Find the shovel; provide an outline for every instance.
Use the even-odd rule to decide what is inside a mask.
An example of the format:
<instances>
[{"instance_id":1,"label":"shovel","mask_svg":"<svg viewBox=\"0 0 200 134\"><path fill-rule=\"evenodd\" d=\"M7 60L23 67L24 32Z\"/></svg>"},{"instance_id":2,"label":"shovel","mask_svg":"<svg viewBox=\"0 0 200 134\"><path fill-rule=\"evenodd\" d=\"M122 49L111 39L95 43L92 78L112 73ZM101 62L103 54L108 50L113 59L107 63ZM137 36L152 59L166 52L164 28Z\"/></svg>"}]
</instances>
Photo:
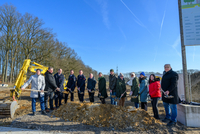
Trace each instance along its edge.
<instances>
[{"instance_id":1,"label":"shovel","mask_svg":"<svg viewBox=\"0 0 200 134\"><path fill-rule=\"evenodd\" d=\"M89 92L91 93L95 93L94 89L93 91Z\"/></svg>"},{"instance_id":2,"label":"shovel","mask_svg":"<svg viewBox=\"0 0 200 134\"><path fill-rule=\"evenodd\" d=\"M175 97L171 95L169 96L166 94L165 93L161 88L161 92L162 92L166 95L164 97L168 99L174 98Z\"/></svg>"},{"instance_id":3,"label":"shovel","mask_svg":"<svg viewBox=\"0 0 200 134\"><path fill-rule=\"evenodd\" d=\"M29 91L38 92L42 92L41 90L28 89L24 89L25 91ZM43 91L45 93L49 92L47 91Z\"/></svg>"},{"instance_id":4,"label":"shovel","mask_svg":"<svg viewBox=\"0 0 200 134\"><path fill-rule=\"evenodd\" d=\"M105 96L101 96L101 92L98 97L101 99L105 98L103 97Z\"/></svg>"},{"instance_id":5,"label":"shovel","mask_svg":"<svg viewBox=\"0 0 200 134\"><path fill-rule=\"evenodd\" d=\"M116 98L116 95L111 95L112 98Z\"/></svg>"},{"instance_id":6,"label":"shovel","mask_svg":"<svg viewBox=\"0 0 200 134\"><path fill-rule=\"evenodd\" d=\"M134 98L138 98L138 94L137 96L126 96L129 97Z\"/></svg>"},{"instance_id":7,"label":"shovel","mask_svg":"<svg viewBox=\"0 0 200 134\"><path fill-rule=\"evenodd\" d=\"M65 93L64 94L74 93L75 91L70 90L67 88L66 90L61 93Z\"/></svg>"},{"instance_id":8,"label":"shovel","mask_svg":"<svg viewBox=\"0 0 200 134\"><path fill-rule=\"evenodd\" d=\"M81 92L79 89L78 92L80 94L84 94L84 92Z\"/></svg>"},{"instance_id":9,"label":"shovel","mask_svg":"<svg viewBox=\"0 0 200 134\"><path fill-rule=\"evenodd\" d=\"M88 92L93 93L95 93L95 90L91 91L90 92L87 88Z\"/></svg>"},{"instance_id":10,"label":"shovel","mask_svg":"<svg viewBox=\"0 0 200 134\"><path fill-rule=\"evenodd\" d=\"M121 100L122 96L127 92L125 91L123 94L123 95L121 95L119 99L116 99L113 101L117 102L115 101Z\"/></svg>"}]
</instances>

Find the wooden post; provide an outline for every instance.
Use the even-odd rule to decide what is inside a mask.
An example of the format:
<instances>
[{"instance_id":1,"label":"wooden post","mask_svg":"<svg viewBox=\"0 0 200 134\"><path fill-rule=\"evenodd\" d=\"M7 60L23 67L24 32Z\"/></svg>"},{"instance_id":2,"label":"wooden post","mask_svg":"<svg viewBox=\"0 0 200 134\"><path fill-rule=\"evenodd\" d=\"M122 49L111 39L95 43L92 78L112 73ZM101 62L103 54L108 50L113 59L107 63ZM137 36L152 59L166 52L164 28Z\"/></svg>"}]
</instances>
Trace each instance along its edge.
<instances>
[{"instance_id":1,"label":"wooden post","mask_svg":"<svg viewBox=\"0 0 200 134\"><path fill-rule=\"evenodd\" d=\"M187 69L186 56L186 52L184 43L183 28L182 17L182 13L181 0L178 0L179 17L180 26L180 30L181 44L182 58L183 74L184 82L185 94L185 98L188 103L189 101L189 95L188 76Z\"/></svg>"}]
</instances>

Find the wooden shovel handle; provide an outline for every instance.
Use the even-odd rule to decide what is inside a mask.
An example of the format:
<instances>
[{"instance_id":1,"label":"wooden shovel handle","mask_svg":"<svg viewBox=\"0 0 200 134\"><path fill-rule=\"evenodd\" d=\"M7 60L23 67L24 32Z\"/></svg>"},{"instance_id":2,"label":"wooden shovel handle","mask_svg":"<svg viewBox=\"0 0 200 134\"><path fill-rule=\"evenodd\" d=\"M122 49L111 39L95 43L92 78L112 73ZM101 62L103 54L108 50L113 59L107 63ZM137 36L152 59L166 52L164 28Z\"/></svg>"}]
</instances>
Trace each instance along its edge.
<instances>
[{"instance_id":1,"label":"wooden shovel handle","mask_svg":"<svg viewBox=\"0 0 200 134\"><path fill-rule=\"evenodd\" d=\"M37 92L41 92L41 90L37 90L29 89L25 89L23 90L30 91ZM42 92L47 93L49 91L44 91Z\"/></svg>"}]
</instances>

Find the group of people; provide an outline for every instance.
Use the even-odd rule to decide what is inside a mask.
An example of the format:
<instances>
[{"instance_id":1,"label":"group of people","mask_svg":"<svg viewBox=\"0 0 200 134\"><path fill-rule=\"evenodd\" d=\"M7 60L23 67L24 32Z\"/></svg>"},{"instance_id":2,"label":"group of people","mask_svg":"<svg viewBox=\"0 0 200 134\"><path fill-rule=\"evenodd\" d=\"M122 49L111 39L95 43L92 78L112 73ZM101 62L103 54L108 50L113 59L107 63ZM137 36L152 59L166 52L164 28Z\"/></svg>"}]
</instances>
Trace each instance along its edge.
<instances>
[{"instance_id":1,"label":"group of people","mask_svg":"<svg viewBox=\"0 0 200 134\"><path fill-rule=\"evenodd\" d=\"M178 95L178 87L177 89L178 81L179 77L177 73L173 71L170 64L165 64L164 66L164 70L161 82L159 78L155 78L157 77L153 74L150 75L149 79L146 77L144 72L141 73L139 79L136 77L134 73L131 73L131 80L126 83L131 86L131 90L130 95L136 97L131 98L131 101L134 102L136 108L140 107L139 106L139 100L141 103L141 109L143 109L147 111L147 101L148 95L150 96L151 100L152 107L154 115L154 118L159 119L158 107L157 107L159 98L162 98L163 103L165 110L166 115L164 119L161 121L166 122L167 122L168 127L169 126L175 125L177 121L176 119L177 115L177 104L181 102L181 101Z\"/></svg>"},{"instance_id":2,"label":"group of people","mask_svg":"<svg viewBox=\"0 0 200 134\"><path fill-rule=\"evenodd\" d=\"M131 78L126 84L123 74L121 73L116 77L113 69L110 70L109 81L109 88L110 94L111 104L116 105L119 103L118 105L123 107L125 103L125 99L127 96L127 92L126 85L130 85L131 89L129 96L131 96L131 102L134 102L134 106L139 109L139 102L141 102L141 109L147 110L148 93L150 95L154 116L156 119L160 119L157 106L159 100L162 96L162 99L166 114L166 116L163 122L168 122L167 126L175 125L177 121L176 122L177 112L177 108L176 104L180 103L180 100L178 96L177 86L178 78L178 74L172 70L170 64L166 64L164 67L165 71L164 71L161 83L159 78L158 78L153 74L150 75L149 79L146 77L144 72L141 73L139 78L134 74L136 73L131 73ZM21 88L23 91L31 82L31 89L36 91L31 91L30 97L32 98L32 107L33 115L35 115L36 110L35 106L37 98L40 98L40 103L42 114L48 114L46 113L57 108L62 104L61 102L63 98L64 87L63 85L65 78L62 73L62 69L59 69L57 73L53 76L53 68L49 67L48 71L45 73L45 77L40 74L41 70L39 69L36 70L36 74L31 76L29 79ZM65 103L67 103L68 97L71 93L71 101L74 101L74 91L77 86L77 88L79 101L82 102L84 101L84 96L86 79L84 75L82 70L79 71L79 74L76 78L73 70L71 70L66 87L67 87L65 95ZM106 86L106 80L100 71L98 81L98 96L100 99L102 104L106 103L105 99L108 97ZM94 96L95 92L96 80L91 72L87 81L87 89L89 96L90 102L94 102ZM55 104L56 108L53 107L53 101L55 97ZM174 96L171 98L165 98L169 95ZM50 110L48 107L48 99L49 100ZM164 91L161 96L161 90Z\"/></svg>"}]
</instances>

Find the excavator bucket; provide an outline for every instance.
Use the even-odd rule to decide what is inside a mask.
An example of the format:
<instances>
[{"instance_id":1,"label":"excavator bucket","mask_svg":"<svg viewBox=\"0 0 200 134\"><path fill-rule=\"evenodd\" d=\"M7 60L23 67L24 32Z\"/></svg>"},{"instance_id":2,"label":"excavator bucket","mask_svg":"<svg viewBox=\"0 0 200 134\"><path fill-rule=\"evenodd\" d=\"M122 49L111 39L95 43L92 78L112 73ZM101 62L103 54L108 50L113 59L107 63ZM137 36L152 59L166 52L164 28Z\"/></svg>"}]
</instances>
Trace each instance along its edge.
<instances>
[{"instance_id":1,"label":"excavator bucket","mask_svg":"<svg viewBox=\"0 0 200 134\"><path fill-rule=\"evenodd\" d=\"M0 118L13 118L16 110L18 108L18 104L17 101L13 101L7 100L5 101L0 101Z\"/></svg>"}]
</instances>

